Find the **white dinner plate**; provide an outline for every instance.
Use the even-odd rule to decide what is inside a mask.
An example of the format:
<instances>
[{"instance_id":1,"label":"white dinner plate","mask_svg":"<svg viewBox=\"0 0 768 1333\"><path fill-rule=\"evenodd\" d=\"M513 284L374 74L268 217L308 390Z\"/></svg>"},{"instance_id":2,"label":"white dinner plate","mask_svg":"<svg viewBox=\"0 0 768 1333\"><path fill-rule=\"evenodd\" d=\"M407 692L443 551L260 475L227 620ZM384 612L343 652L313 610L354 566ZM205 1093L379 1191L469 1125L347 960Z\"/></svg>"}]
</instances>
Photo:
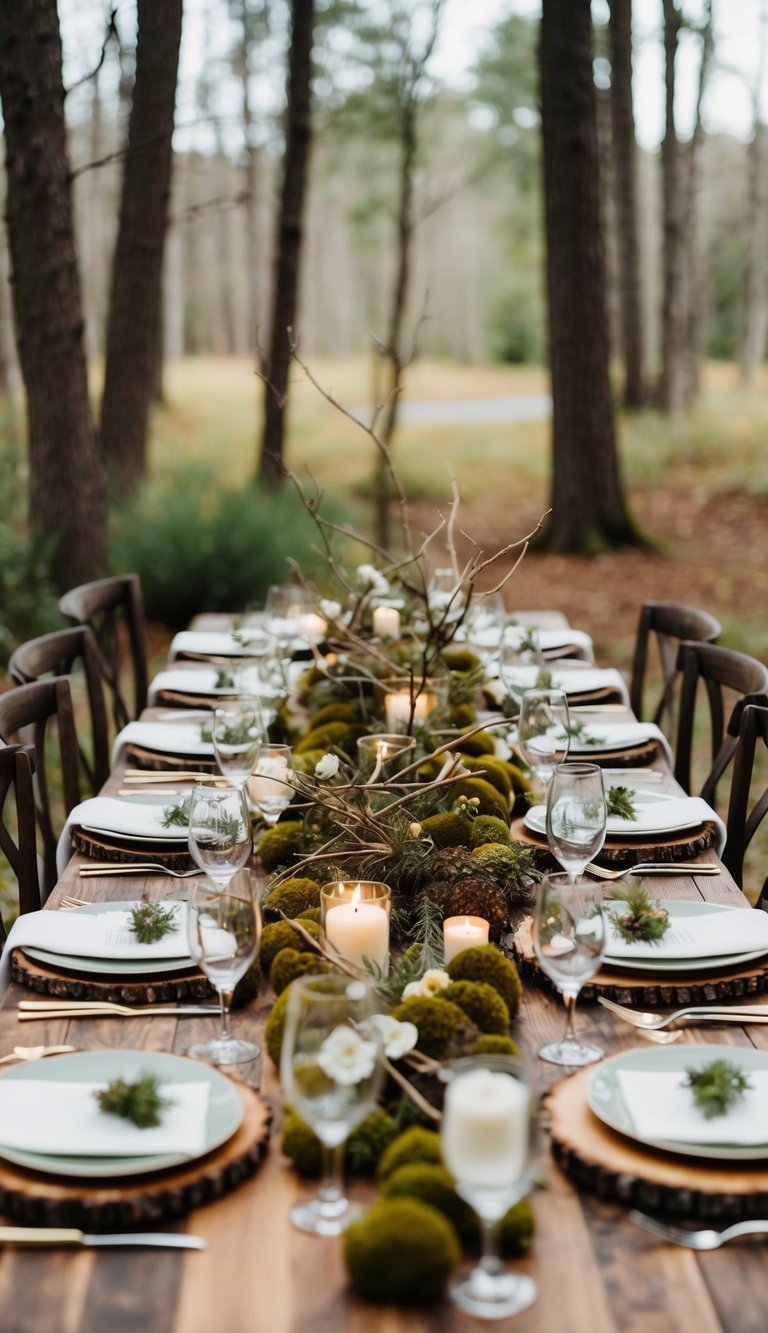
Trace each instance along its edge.
<instances>
[{"instance_id":1,"label":"white dinner plate","mask_svg":"<svg viewBox=\"0 0 768 1333\"><path fill-rule=\"evenodd\" d=\"M613 958L607 953L600 966L623 972L627 970L661 974L671 974L719 970L726 968L737 967L766 955L766 948L757 950L713 956L703 959L642 959L634 960L623 957ZM672 919L677 919L720 912L729 912L740 909L694 900L661 900L661 906L665 908Z\"/></svg>"}]
</instances>

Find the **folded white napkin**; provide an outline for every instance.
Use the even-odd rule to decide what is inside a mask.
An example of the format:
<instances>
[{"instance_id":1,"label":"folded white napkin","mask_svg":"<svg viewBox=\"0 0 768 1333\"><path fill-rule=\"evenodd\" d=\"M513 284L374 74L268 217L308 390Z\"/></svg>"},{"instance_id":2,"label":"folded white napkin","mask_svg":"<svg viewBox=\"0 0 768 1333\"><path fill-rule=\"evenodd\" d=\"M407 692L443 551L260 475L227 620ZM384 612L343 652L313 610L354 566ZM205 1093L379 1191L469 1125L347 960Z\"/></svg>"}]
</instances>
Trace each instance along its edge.
<instances>
[{"instance_id":1,"label":"folded white napkin","mask_svg":"<svg viewBox=\"0 0 768 1333\"><path fill-rule=\"evenodd\" d=\"M524 611L517 610L510 613L510 619L519 625L536 627L540 630L549 629L567 628L569 623L567 617L561 612L557 610L538 609L534 610Z\"/></svg>"},{"instance_id":2,"label":"folded white napkin","mask_svg":"<svg viewBox=\"0 0 768 1333\"><path fill-rule=\"evenodd\" d=\"M57 844L57 871L59 875L63 873L72 854L71 832L75 826L127 836L155 838L159 841L171 841L186 845L187 831L178 827L164 828L162 821L164 808L178 803L179 797L168 796L165 804L152 803L108 797L94 797L71 809Z\"/></svg>"},{"instance_id":3,"label":"folded white napkin","mask_svg":"<svg viewBox=\"0 0 768 1333\"><path fill-rule=\"evenodd\" d=\"M745 909L724 909L720 912L675 918L663 937L655 943L640 941L628 943L612 927L606 955L612 958L663 960L708 958L763 949L768 950L768 913ZM622 904L618 904L610 910L620 911ZM768 1126L765 1135L768 1141Z\"/></svg>"},{"instance_id":4,"label":"folded white napkin","mask_svg":"<svg viewBox=\"0 0 768 1333\"><path fill-rule=\"evenodd\" d=\"M706 821L714 822L718 829L716 848L719 856L724 846L726 831L721 819L708 803L698 797L684 797L663 801L655 801L644 804L639 799L636 803L636 817L630 821L610 815L607 822L608 833L615 836L642 834L644 830L674 831L695 826ZM610 785L621 785L615 779Z\"/></svg>"},{"instance_id":5,"label":"folded white napkin","mask_svg":"<svg viewBox=\"0 0 768 1333\"><path fill-rule=\"evenodd\" d=\"M160 1083L160 1093L173 1102L162 1114L162 1122L158 1127L141 1129L121 1117L102 1112L94 1096L95 1092L106 1087L108 1081L80 1083L19 1078L3 1081L0 1103L0 1145L24 1151L60 1155L95 1156L139 1156L172 1153L193 1156L205 1151L210 1084L206 1083Z\"/></svg>"},{"instance_id":6,"label":"folded white napkin","mask_svg":"<svg viewBox=\"0 0 768 1333\"><path fill-rule=\"evenodd\" d=\"M538 632L538 639L541 650L549 654L556 654L558 650L574 647L578 649L581 660L591 663L594 659L592 639L586 632L566 628L543 629ZM498 626L490 626L478 629L474 629L469 633L462 631L460 637L482 648L491 648L498 647L502 632ZM507 627L504 631L505 641L515 642L515 627ZM518 632L521 642L527 633L524 627L520 627Z\"/></svg>"},{"instance_id":7,"label":"folded white napkin","mask_svg":"<svg viewBox=\"0 0 768 1333\"><path fill-rule=\"evenodd\" d=\"M589 754L610 752L612 750L624 750L654 740L662 747L671 767L674 762L670 745L663 733L657 725L650 723L613 721L609 716L589 723L585 728L581 739L572 738L569 750L569 759L578 756L587 761ZM588 744L586 738L593 738L594 744Z\"/></svg>"},{"instance_id":8,"label":"folded white napkin","mask_svg":"<svg viewBox=\"0 0 768 1333\"><path fill-rule=\"evenodd\" d=\"M204 667L187 669L181 668L167 670L159 673L150 684L148 694L148 704L153 707L159 694L166 691L202 696L211 696L212 700L219 696L231 697L235 691L235 686L217 687L216 683L219 673L218 668ZM236 666L231 673L236 683Z\"/></svg>"},{"instance_id":9,"label":"folded white napkin","mask_svg":"<svg viewBox=\"0 0 768 1333\"><path fill-rule=\"evenodd\" d=\"M706 1119L696 1105L690 1088L684 1086L685 1074L680 1071L665 1072L617 1070L616 1075L624 1102L638 1135L648 1139L659 1139L691 1144L763 1145L768 1143L768 1123L764 1112L768 1101L768 1071L747 1071L751 1088L729 1108L724 1115ZM691 1052L690 1068L696 1067L695 1047ZM738 1065L738 1048L732 1050L733 1062Z\"/></svg>"},{"instance_id":10,"label":"folded white napkin","mask_svg":"<svg viewBox=\"0 0 768 1333\"><path fill-rule=\"evenodd\" d=\"M213 742L201 740L201 724L199 720L181 720L172 722L146 721L129 722L115 738L112 749L111 760L112 769L121 763L126 746L131 745L160 753L187 756L200 759L214 758Z\"/></svg>"},{"instance_id":11,"label":"folded white napkin","mask_svg":"<svg viewBox=\"0 0 768 1333\"><path fill-rule=\"evenodd\" d=\"M169 657L171 661L187 653L205 656L249 656L249 650L246 644L234 639L230 631L183 631L175 635L170 646Z\"/></svg>"}]
</instances>

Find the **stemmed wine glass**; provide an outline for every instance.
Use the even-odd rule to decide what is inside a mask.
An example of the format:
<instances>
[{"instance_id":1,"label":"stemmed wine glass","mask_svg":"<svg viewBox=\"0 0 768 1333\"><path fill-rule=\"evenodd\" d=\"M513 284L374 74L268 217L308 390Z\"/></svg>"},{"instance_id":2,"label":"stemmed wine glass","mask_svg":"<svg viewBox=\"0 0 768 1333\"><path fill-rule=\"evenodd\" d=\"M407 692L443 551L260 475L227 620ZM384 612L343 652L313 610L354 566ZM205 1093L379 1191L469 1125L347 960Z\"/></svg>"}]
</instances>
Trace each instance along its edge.
<instances>
[{"instance_id":1,"label":"stemmed wine glass","mask_svg":"<svg viewBox=\"0 0 768 1333\"><path fill-rule=\"evenodd\" d=\"M250 696L241 696L237 699L219 704L214 710L212 736L214 752L220 772L235 786L243 787L252 772L260 746L265 736L262 714L258 699Z\"/></svg>"},{"instance_id":2,"label":"stemmed wine glass","mask_svg":"<svg viewBox=\"0 0 768 1333\"><path fill-rule=\"evenodd\" d=\"M190 854L201 870L218 885L225 888L234 874L246 864L252 853L252 833L250 817L243 786L235 785L220 787L195 784L190 801L188 843Z\"/></svg>"},{"instance_id":3,"label":"stemmed wine glass","mask_svg":"<svg viewBox=\"0 0 768 1333\"><path fill-rule=\"evenodd\" d=\"M275 719L288 694L288 685L283 657L273 644L273 647L258 659L245 659L240 668L237 679L238 692L242 695L253 696L259 702L266 739L267 730Z\"/></svg>"},{"instance_id":4,"label":"stemmed wine glass","mask_svg":"<svg viewBox=\"0 0 768 1333\"><path fill-rule=\"evenodd\" d=\"M229 1013L234 987L252 964L257 954L261 929L260 911L248 876L239 876L236 889L229 882L217 884L206 881L194 884L190 890L187 911L188 937L191 957L218 990L221 1015L220 1033L212 1042L195 1044L187 1051L191 1057L207 1060L217 1065L242 1063L254 1059L259 1053L259 1047L254 1043L232 1037L229 1030Z\"/></svg>"},{"instance_id":5,"label":"stemmed wine glass","mask_svg":"<svg viewBox=\"0 0 768 1333\"><path fill-rule=\"evenodd\" d=\"M573 1024L576 1001L582 987L599 969L606 948L606 925L599 886L585 882L574 884L568 874L554 874L543 879L539 889L534 920L533 938L535 951L544 972L554 981L564 998L567 1017L563 1039L540 1048L539 1056L547 1062L577 1068L601 1059L604 1052L599 1046L580 1042L576 1037Z\"/></svg>"},{"instance_id":6,"label":"stemmed wine glass","mask_svg":"<svg viewBox=\"0 0 768 1333\"><path fill-rule=\"evenodd\" d=\"M547 839L551 851L575 884L587 865L602 849L606 835L607 810L602 771L597 765L586 763L565 763L558 766L552 777L548 794L546 823Z\"/></svg>"},{"instance_id":7,"label":"stemmed wine glass","mask_svg":"<svg viewBox=\"0 0 768 1333\"><path fill-rule=\"evenodd\" d=\"M294 793L290 782L291 768L291 747L283 744L261 744L251 777L248 784L249 795L267 825L273 826L290 803Z\"/></svg>"},{"instance_id":8,"label":"stemmed wine glass","mask_svg":"<svg viewBox=\"0 0 768 1333\"><path fill-rule=\"evenodd\" d=\"M458 1307L477 1318L502 1319L523 1311L535 1301L539 1292L533 1279L507 1270L497 1254L496 1237L498 1226L507 1211L527 1193L532 1183L531 1160L533 1098L523 1063L514 1057L486 1055L458 1061L450 1070L441 1126L443 1158L461 1196L472 1206L481 1224L482 1254L478 1265L449 1288L450 1297Z\"/></svg>"},{"instance_id":9,"label":"stemmed wine glass","mask_svg":"<svg viewBox=\"0 0 768 1333\"><path fill-rule=\"evenodd\" d=\"M522 696L518 732L518 744L524 758L537 776L543 787L547 788L557 765L566 759L570 743L570 722L566 694L562 689L537 689L525 690Z\"/></svg>"},{"instance_id":10,"label":"stemmed wine glass","mask_svg":"<svg viewBox=\"0 0 768 1333\"><path fill-rule=\"evenodd\" d=\"M322 1144L323 1176L317 1199L299 1204L290 1212L293 1223L300 1229L319 1236L338 1235L362 1210L345 1198L342 1176L343 1145L349 1135L373 1109L381 1089L383 1077L381 1038L370 1018L376 1011L375 997L366 982L339 975L302 977L292 985L287 1006L281 1056L281 1077L286 1098L313 1130Z\"/></svg>"},{"instance_id":11,"label":"stemmed wine glass","mask_svg":"<svg viewBox=\"0 0 768 1333\"><path fill-rule=\"evenodd\" d=\"M517 705L519 711L524 693L529 688L536 688L537 674L543 669L544 663L539 642L537 627L513 627L505 628L498 645L497 660L499 678L506 692Z\"/></svg>"}]
</instances>

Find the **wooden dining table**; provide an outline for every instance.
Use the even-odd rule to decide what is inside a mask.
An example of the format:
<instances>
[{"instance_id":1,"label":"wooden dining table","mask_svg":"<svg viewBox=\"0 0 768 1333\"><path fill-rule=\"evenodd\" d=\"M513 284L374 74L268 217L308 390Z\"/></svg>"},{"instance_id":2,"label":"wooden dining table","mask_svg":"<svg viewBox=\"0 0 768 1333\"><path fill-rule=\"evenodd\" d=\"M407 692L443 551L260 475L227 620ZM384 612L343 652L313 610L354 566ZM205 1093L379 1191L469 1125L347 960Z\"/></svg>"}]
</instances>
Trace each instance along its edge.
<instances>
[{"instance_id":1,"label":"wooden dining table","mask_svg":"<svg viewBox=\"0 0 768 1333\"><path fill-rule=\"evenodd\" d=\"M0 1330L4 1333L291 1333L466 1333L478 1324L445 1302L421 1309L371 1305L353 1296L346 1280L340 1240L310 1237L293 1228L289 1215L293 1201L316 1190L316 1183L299 1179L280 1151L281 1093L276 1071L266 1055L232 1073L257 1089L275 1113L270 1148L258 1172L226 1196L189 1213L182 1222L164 1225L206 1238L205 1252L4 1248L0 1253ZM542 1129L538 1186L532 1195L537 1226L531 1252L513 1266L535 1277L540 1292L535 1306L501 1325L532 1333L763 1333L768 1325L768 1271L763 1244L745 1242L702 1255L658 1241L630 1222L627 1208L578 1189L554 1162ZM12 983L0 1006L0 1055L19 1044L70 1044L83 1051L127 1049L184 1053L196 1041L212 1035L213 1019L165 1016L18 1022L16 1006L27 992ZM512 1033L529 1056L542 1095L567 1074L537 1059L538 1047L562 1034L563 1008L548 990L528 984ZM160 875L137 874L118 878L79 878L82 856L74 855L47 905L55 911L65 894L96 901L176 895L178 882ZM716 877L685 875L646 881L653 895L751 908L723 868ZM584 1003L576 1010L579 1035L598 1041L609 1056L642 1044L635 1032L599 1005ZM731 1025L688 1028L681 1040L691 1046L714 1042L768 1049L768 1027ZM272 999L266 992L234 1017L234 1030L258 1041ZM353 1179L349 1192L364 1203L376 1196L373 1183ZM105 791L117 790L121 775L115 773Z\"/></svg>"}]
</instances>

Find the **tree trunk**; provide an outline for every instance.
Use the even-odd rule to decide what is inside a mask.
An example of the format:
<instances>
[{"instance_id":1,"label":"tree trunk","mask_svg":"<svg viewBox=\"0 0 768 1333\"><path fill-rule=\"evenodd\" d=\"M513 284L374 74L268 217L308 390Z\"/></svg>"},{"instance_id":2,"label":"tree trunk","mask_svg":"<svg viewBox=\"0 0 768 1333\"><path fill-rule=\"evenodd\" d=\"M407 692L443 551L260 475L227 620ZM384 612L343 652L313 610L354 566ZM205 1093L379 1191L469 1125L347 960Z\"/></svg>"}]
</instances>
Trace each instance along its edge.
<instances>
[{"instance_id":1,"label":"tree trunk","mask_svg":"<svg viewBox=\"0 0 768 1333\"><path fill-rule=\"evenodd\" d=\"M182 19L182 0L138 0L138 32L136 74L124 171L118 238L114 256L107 340L107 353L101 423L102 450L120 490L129 495L144 474L150 402L157 377L156 363L160 325L162 266L170 190L175 94Z\"/></svg>"},{"instance_id":2,"label":"tree trunk","mask_svg":"<svg viewBox=\"0 0 768 1333\"><path fill-rule=\"evenodd\" d=\"M314 17L314 0L292 0L292 26L289 59L285 157L276 246L276 274L272 308L270 351L265 368L264 421L257 481L273 487L281 486L284 477L284 432L290 358L289 330L294 328L296 319L304 205L311 132L311 63Z\"/></svg>"},{"instance_id":3,"label":"tree trunk","mask_svg":"<svg viewBox=\"0 0 768 1333\"><path fill-rule=\"evenodd\" d=\"M105 494L103 468L88 396L81 296L74 243L71 178L67 150L62 77L62 51L55 0L18 0L0 6L0 94L5 124L7 187L7 219L18 352L27 396L30 480L30 522L39 536L54 539L53 569L56 583L61 590L102 573L105 553Z\"/></svg>"},{"instance_id":4,"label":"tree trunk","mask_svg":"<svg viewBox=\"0 0 768 1333\"><path fill-rule=\"evenodd\" d=\"M645 400L643 357L643 331L637 197L637 160L632 91L632 0L610 0L611 107L616 227L619 261L620 312L625 372L623 399L626 408L640 408Z\"/></svg>"},{"instance_id":5,"label":"tree trunk","mask_svg":"<svg viewBox=\"0 0 768 1333\"><path fill-rule=\"evenodd\" d=\"M610 384L604 247L601 222L595 91L592 69L592 29L589 0L544 0L541 25L540 70L546 234L549 346L553 404L553 461L550 518L543 542L552 549L591 552L605 546L637 540L625 508L619 472Z\"/></svg>"},{"instance_id":6,"label":"tree trunk","mask_svg":"<svg viewBox=\"0 0 768 1333\"><path fill-rule=\"evenodd\" d=\"M697 396L700 388L700 368L704 353L704 342L709 294L709 266L703 259L699 220L700 208L699 151L703 132L702 105L714 51L712 0L706 0L704 23L701 31L702 49L698 80L693 133L686 151L686 198L684 210L687 221L687 235L685 249L686 362L685 367L685 395L688 402Z\"/></svg>"},{"instance_id":7,"label":"tree trunk","mask_svg":"<svg viewBox=\"0 0 768 1333\"><path fill-rule=\"evenodd\" d=\"M685 293L685 220L681 149L676 130L674 108L676 79L675 65L679 33L682 21L675 0L663 0L665 61L665 103L666 109L665 132L662 144L663 238L662 361L660 383L660 405L665 412L674 413L682 409L685 397L685 356L686 334Z\"/></svg>"},{"instance_id":8,"label":"tree trunk","mask_svg":"<svg viewBox=\"0 0 768 1333\"><path fill-rule=\"evenodd\" d=\"M766 157L768 153L768 134L761 120L760 98L768 60L768 3L764 0L760 13L760 41L758 67L752 98L753 132L747 151L748 184L741 299L739 352L738 356L740 384L748 385L765 354L768 325L768 200L766 194Z\"/></svg>"}]
</instances>

